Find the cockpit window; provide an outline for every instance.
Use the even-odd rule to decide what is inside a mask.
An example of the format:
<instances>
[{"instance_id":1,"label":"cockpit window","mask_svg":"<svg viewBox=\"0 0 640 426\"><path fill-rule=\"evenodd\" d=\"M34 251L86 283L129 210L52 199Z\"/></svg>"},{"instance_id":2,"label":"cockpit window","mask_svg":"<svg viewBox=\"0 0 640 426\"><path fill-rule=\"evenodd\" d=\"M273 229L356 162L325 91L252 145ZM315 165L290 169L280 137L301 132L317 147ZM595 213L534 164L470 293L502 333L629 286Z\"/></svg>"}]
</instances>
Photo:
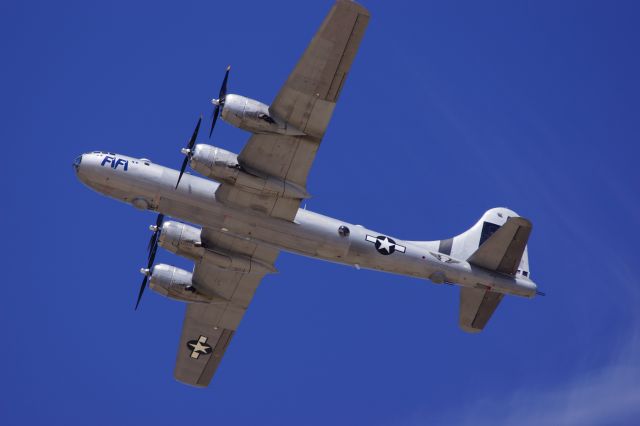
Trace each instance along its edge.
<instances>
[{"instance_id":1,"label":"cockpit window","mask_svg":"<svg viewBox=\"0 0 640 426\"><path fill-rule=\"evenodd\" d=\"M82 160L82 155L76 158L73 163L73 166L76 172L77 172Z\"/></svg>"}]
</instances>

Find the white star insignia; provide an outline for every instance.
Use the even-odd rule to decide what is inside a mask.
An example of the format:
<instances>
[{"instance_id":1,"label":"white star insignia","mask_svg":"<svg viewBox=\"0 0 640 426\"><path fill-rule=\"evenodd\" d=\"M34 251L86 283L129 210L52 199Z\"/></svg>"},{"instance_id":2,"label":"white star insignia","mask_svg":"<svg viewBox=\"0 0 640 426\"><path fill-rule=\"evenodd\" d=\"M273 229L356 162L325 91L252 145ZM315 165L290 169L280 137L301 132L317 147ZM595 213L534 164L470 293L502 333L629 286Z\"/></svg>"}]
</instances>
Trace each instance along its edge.
<instances>
[{"instance_id":1,"label":"white star insignia","mask_svg":"<svg viewBox=\"0 0 640 426\"><path fill-rule=\"evenodd\" d=\"M374 243L376 250L380 253L384 255L389 255L397 251L401 253L405 253L406 247L395 243L393 239L385 236L381 236L375 237L371 235L366 235L365 240L369 242Z\"/></svg>"},{"instance_id":2,"label":"white star insignia","mask_svg":"<svg viewBox=\"0 0 640 426\"><path fill-rule=\"evenodd\" d=\"M396 246L394 245L396 244L391 243L387 237L386 237L377 240L380 242L380 246L379 249L383 249L388 252L390 252L392 247Z\"/></svg>"},{"instance_id":3,"label":"white star insignia","mask_svg":"<svg viewBox=\"0 0 640 426\"><path fill-rule=\"evenodd\" d=\"M187 345L192 351L190 355L192 359L198 359L201 354L209 354L212 349L210 345L206 344L207 339L208 338L204 336L200 336L198 340L188 341Z\"/></svg>"}]
</instances>

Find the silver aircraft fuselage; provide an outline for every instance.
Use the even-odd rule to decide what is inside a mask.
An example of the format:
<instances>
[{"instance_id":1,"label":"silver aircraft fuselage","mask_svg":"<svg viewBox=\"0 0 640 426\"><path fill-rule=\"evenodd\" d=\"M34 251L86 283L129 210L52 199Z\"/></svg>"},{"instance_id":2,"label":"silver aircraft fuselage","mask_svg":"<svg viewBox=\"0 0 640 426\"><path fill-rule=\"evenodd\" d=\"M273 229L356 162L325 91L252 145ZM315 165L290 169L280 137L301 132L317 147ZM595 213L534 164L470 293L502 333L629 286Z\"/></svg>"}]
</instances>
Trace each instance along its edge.
<instances>
[{"instance_id":1,"label":"silver aircraft fuselage","mask_svg":"<svg viewBox=\"0 0 640 426\"><path fill-rule=\"evenodd\" d=\"M219 184L214 181L188 174L184 175L177 189L178 171L152 163L148 160L129 157L125 155L97 152L83 154L75 160L74 165L78 179L93 190L141 209L153 210L183 221L221 231L239 238L274 247L289 252L361 268L377 270L431 280L436 283L446 283L469 287L483 286L495 292L527 297L536 296L536 286L530 279L498 273L471 265L464 259L446 262L439 261L437 243L406 241L336 219L325 216L300 208L293 222L275 218L245 209L240 209L218 202L215 195ZM376 238L389 238L381 242L391 245L390 255L382 255L377 249ZM249 233L236 231L250 229Z\"/></svg>"}]
</instances>

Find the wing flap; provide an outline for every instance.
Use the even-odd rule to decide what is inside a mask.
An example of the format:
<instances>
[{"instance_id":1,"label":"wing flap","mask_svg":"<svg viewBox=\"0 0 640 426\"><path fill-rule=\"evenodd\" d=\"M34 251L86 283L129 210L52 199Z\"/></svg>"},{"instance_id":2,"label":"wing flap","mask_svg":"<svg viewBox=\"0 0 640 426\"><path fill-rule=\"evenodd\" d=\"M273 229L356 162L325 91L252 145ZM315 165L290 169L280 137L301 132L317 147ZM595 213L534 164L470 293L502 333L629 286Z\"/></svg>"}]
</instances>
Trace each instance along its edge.
<instances>
[{"instance_id":1,"label":"wing flap","mask_svg":"<svg viewBox=\"0 0 640 426\"><path fill-rule=\"evenodd\" d=\"M273 217L291 221L294 219L298 211L301 199L287 198L280 196L275 196L251 193L231 183L223 182L218 188L215 195L217 200L223 204L250 210Z\"/></svg>"},{"instance_id":2,"label":"wing flap","mask_svg":"<svg viewBox=\"0 0 640 426\"><path fill-rule=\"evenodd\" d=\"M470 264L494 271L512 275L516 273L524 252L532 229L532 225L530 221L521 217L509 217L505 224L495 231L467 260Z\"/></svg>"}]
</instances>

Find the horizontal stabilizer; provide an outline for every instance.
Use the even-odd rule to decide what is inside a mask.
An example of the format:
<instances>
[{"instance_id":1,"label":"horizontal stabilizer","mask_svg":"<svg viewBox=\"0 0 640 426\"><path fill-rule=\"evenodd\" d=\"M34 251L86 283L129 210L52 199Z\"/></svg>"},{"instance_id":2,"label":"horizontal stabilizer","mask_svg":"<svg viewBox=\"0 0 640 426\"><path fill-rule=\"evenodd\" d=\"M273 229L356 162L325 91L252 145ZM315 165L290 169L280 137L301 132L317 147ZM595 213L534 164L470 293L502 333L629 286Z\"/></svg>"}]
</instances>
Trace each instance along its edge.
<instances>
[{"instance_id":1,"label":"horizontal stabilizer","mask_svg":"<svg viewBox=\"0 0 640 426\"><path fill-rule=\"evenodd\" d=\"M479 247L467 260L470 264L494 271L507 274L514 275L518 269L532 229L532 225L530 221L521 217L509 217L505 223L499 228L483 243Z\"/></svg>"},{"instance_id":2,"label":"horizontal stabilizer","mask_svg":"<svg viewBox=\"0 0 640 426\"><path fill-rule=\"evenodd\" d=\"M461 287L460 298L459 326L465 331L473 333L480 332L485 326L502 299L504 294L482 289Z\"/></svg>"}]
</instances>

